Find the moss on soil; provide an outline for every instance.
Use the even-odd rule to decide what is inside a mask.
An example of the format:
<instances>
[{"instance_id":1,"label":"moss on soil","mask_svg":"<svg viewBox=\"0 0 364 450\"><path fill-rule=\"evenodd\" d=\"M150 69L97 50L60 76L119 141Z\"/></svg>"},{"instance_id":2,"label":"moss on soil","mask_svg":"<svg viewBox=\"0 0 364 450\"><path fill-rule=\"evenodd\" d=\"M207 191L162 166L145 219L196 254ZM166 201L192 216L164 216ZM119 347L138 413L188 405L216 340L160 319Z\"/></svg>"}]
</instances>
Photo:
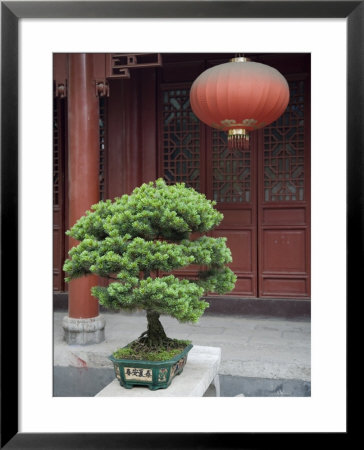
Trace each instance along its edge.
<instances>
[{"instance_id":1,"label":"moss on soil","mask_svg":"<svg viewBox=\"0 0 364 450\"><path fill-rule=\"evenodd\" d=\"M152 361L165 361L171 359L183 351L187 346L191 344L191 341L185 340L170 339L168 345L162 346L159 348L154 350L146 351L137 350L133 348L133 344L138 341L133 341L125 347L117 350L113 353L113 357L117 359L143 360Z\"/></svg>"}]
</instances>

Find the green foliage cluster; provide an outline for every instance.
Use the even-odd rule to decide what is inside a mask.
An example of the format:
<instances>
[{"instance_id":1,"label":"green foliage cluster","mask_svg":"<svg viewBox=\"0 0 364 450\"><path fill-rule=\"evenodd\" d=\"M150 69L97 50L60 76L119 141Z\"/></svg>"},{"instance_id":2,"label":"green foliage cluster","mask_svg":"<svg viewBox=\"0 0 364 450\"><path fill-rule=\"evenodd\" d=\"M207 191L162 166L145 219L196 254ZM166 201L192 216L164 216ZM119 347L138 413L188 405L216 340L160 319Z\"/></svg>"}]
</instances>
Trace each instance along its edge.
<instances>
[{"instance_id":1,"label":"green foliage cluster","mask_svg":"<svg viewBox=\"0 0 364 450\"><path fill-rule=\"evenodd\" d=\"M167 314L183 322L187 321L196 322L209 304L200 298L208 292L224 293L233 289L237 276L225 265L232 261L230 250L226 246L226 238L216 238L204 236L191 241L191 233L207 233L221 222L223 215L214 208L215 203L183 184L168 185L161 179L151 182L135 189L132 194L111 200L102 201L92 207L66 234L81 242L71 249L63 268L67 274L66 281L89 274L95 274L110 279L108 287L98 286L92 288L92 294L99 299L100 304L112 309L133 309L140 308L162 314ZM191 264L196 264L204 267L196 280L180 279L173 275L162 276L161 272L168 272L185 267Z\"/></svg>"}]
</instances>

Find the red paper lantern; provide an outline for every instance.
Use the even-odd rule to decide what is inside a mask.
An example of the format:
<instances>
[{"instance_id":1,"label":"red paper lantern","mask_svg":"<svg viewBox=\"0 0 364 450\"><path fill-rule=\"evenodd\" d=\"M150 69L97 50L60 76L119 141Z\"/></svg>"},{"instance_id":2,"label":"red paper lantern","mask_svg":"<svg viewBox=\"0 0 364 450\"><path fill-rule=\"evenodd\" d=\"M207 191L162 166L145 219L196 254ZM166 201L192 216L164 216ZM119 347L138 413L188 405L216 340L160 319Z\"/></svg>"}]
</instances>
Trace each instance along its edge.
<instances>
[{"instance_id":1,"label":"red paper lantern","mask_svg":"<svg viewBox=\"0 0 364 450\"><path fill-rule=\"evenodd\" d=\"M193 112L201 121L214 128L228 132L229 146L248 146L249 132L261 128L275 121L285 110L289 101L289 88L286 79L275 69L267 65L250 61L243 57L234 58L229 62L207 69L193 82L190 93L190 101Z\"/></svg>"}]
</instances>

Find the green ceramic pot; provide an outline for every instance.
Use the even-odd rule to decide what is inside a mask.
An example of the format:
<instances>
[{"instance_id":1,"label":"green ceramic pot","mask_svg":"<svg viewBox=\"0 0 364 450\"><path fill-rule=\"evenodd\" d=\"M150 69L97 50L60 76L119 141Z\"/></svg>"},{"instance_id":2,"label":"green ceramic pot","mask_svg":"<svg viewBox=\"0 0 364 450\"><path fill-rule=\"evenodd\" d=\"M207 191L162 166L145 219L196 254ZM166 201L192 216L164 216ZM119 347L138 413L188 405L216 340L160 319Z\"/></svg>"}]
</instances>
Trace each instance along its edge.
<instances>
[{"instance_id":1,"label":"green ceramic pot","mask_svg":"<svg viewBox=\"0 0 364 450\"><path fill-rule=\"evenodd\" d=\"M150 390L154 390L166 388L170 385L174 377L178 375L182 372L187 360L188 353L194 345L189 344L182 352L171 359L166 361L151 361L139 360L117 359L110 355L109 359L113 362L114 366L115 374L122 387L130 389L134 386L141 385L148 386Z\"/></svg>"}]
</instances>

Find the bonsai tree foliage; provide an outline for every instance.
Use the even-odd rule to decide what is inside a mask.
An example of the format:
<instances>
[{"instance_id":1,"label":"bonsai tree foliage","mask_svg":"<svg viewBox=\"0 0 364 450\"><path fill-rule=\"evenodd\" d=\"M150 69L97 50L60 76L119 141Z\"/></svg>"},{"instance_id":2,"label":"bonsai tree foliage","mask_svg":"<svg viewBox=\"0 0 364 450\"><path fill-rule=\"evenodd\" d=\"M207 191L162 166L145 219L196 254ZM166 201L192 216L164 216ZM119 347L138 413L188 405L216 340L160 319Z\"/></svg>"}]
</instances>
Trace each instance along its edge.
<instances>
[{"instance_id":1,"label":"bonsai tree foliage","mask_svg":"<svg viewBox=\"0 0 364 450\"><path fill-rule=\"evenodd\" d=\"M96 297L101 305L111 309L145 309L147 317L147 329L133 344L134 348L152 351L161 348L173 348L173 339L168 338L159 319L160 314L167 314L183 322L197 322L209 304L200 297L209 292L226 293L234 288L236 275L225 265L232 261L230 250L226 247L226 238L217 238L202 236L192 241L191 233L203 234L211 230L221 222L223 215L214 208L215 202L206 199L206 197L181 183L167 185L161 178L135 189L131 195L124 195L114 200L101 201L86 212L66 234L81 242L69 251L69 259L65 261L64 270L67 275L66 281L90 274L96 274L109 280L108 287L98 286L92 287L92 295ZM172 274L164 274L191 264L203 266L196 280L181 279Z\"/></svg>"}]
</instances>

